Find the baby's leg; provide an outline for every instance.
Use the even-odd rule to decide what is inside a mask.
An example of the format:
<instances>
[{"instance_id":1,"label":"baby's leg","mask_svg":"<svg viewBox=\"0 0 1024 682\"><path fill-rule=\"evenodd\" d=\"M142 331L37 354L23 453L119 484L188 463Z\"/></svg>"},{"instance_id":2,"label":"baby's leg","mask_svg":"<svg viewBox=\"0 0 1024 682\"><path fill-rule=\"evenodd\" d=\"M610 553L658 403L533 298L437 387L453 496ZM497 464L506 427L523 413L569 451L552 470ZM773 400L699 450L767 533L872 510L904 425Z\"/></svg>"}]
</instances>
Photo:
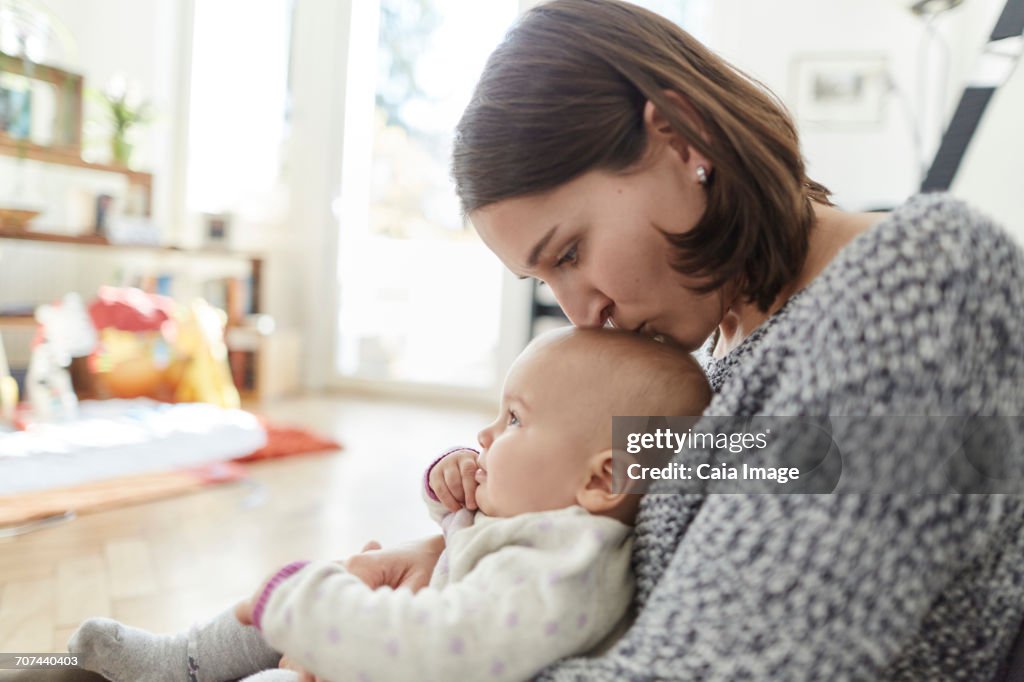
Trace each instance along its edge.
<instances>
[{"instance_id":1,"label":"baby's leg","mask_svg":"<svg viewBox=\"0 0 1024 682\"><path fill-rule=\"evenodd\" d=\"M91 619L82 624L68 642L68 652L78 654L80 667L100 673L114 682L224 682L234 680L278 665L280 655L269 647L255 628L241 625L235 617L233 609L228 609L203 625L195 625L189 631L171 635L158 635L104 618Z\"/></svg>"}]
</instances>

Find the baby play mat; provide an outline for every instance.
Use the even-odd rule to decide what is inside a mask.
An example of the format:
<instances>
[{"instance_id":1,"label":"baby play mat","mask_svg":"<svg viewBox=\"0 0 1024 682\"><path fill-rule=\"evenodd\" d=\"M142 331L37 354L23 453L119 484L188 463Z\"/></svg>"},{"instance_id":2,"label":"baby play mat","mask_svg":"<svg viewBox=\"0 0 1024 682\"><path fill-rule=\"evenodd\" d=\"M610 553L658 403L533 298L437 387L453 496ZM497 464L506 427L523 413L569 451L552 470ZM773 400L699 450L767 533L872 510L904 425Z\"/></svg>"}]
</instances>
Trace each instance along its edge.
<instances>
[{"instance_id":1,"label":"baby play mat","mask_svg":"<svg viewBox=\"0 0 1024 682\"><path fill-rule=\"evenodd\" d=\"M254 452L266 445L266 433L255 416L246 412L197 403L167 404L144 400L83 401L77 420L33 424L23 431L0 433L0 496L78 485L98 480L179 469L229 460Z\"/></svg>"},{"instance_id":2,"label":"baby play mat","mask_svg":"<svg viewBox=\"0 0 1024 682\"><path fill-rule=\"evenodd\" d=\"M166 404L142 399L126 401L82 402L80 418L70 422L34 425L21 432L0 432L0 538L25 533L74 518L76 514L94 512L201 490L210 486L246 479L249 462L312 453L336 452L342 446L333 439L321 437L305 429L272 423L245 412L203 404Z\"/></svg>"}]
</instances>

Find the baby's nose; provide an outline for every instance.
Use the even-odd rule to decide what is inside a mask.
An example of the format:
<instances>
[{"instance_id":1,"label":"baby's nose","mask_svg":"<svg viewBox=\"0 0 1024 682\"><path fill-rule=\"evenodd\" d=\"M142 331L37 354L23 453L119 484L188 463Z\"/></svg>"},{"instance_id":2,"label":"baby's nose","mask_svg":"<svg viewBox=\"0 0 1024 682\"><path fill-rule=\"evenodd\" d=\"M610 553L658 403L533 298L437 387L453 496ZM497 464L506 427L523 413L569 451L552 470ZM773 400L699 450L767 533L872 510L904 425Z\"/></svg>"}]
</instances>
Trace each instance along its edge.
<instances>
[{"instance_id":1,"label":"baby's nose","mask_svg":"<svg viewBox=\"0 0 1024 682\"><path fill-rule=\"evenodd\" d=\"M488 427L480 431L477 436L478 443L482 450L486 450L490 445L493 439L490 428Z\"/></svg>"}]
</instances>

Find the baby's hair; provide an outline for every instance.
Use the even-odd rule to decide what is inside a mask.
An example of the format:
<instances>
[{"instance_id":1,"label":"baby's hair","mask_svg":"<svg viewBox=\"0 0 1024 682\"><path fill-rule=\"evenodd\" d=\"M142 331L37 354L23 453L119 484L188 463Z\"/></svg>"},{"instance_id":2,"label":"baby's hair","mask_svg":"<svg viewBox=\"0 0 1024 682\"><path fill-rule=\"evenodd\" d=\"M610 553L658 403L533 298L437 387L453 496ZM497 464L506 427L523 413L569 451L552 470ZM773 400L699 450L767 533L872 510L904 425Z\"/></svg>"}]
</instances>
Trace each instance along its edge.
<instances>
[{"instance_id":1,"label":"baby's hair","mask_svg":"<svg viewBox=\"0 0 1024 682\"><path fill-rule=\"evenodd\" d=\"M537 337L534 343L548 345L561 346L585 363L580 367L603 374L614 390L611 408L618 415L700 416L711 400L711 389L699 365L690 353L677 346L660 342L625 330L564 328Z\"/></svg>"}]
</instances>

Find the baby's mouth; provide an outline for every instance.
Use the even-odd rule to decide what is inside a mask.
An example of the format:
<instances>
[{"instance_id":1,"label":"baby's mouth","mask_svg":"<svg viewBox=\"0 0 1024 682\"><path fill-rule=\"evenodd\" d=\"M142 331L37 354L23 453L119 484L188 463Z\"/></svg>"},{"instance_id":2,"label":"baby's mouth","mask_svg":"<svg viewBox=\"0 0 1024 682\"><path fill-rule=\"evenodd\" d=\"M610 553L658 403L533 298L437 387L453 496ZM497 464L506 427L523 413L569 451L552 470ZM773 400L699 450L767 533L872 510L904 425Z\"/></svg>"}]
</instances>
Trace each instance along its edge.
<instances>
[{"instance_id":1,"label":"baby's mouth","mask_svg":"<svg viewBox=\"0 0 1024 682\"><path fill-rule=\"evenodd\" d=\"M475 473L475 480L481 484L485 482L487 475L486 471L482 468L478 468Z\"/></svg>"}]
</instances>

